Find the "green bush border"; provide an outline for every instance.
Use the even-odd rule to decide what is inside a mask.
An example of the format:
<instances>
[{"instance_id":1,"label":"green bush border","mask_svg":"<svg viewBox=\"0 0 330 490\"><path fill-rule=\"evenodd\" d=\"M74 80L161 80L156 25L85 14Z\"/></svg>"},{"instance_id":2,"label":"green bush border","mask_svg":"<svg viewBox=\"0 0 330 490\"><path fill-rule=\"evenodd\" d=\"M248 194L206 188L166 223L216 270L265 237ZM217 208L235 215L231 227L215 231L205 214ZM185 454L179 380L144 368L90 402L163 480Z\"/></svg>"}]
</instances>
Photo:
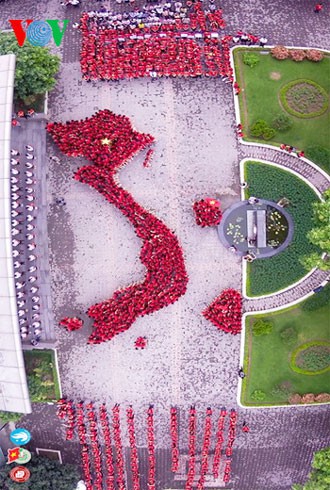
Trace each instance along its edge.
<instances>
[{"instance_id":1,"label":"green bush border","mask_svg":"<svg viewBox=\"0 0 330 490\"><path fill-rule=\"evenodd\" d=\"M324 88L315 82L311 80L305 79L298 79L288 83L281 88L280 87L279 94L280 100L283 107L288 113L296 117L306 119L317 117L321 115L328 110L328 97L327 93ZM302 114L298 112L291 108L287 102L286 98L286 94L288 90L296 85L302 83L306 83L315 87L320 91L324 98L324 103L322 108L318 111L312 113L306 114Z\"/></svg>"},{"instance_id":2,"label":"green bush border","mask_svg":"<svg viewBox=\"0 0 330 490\"><path fill-rule=\"evenodd\" d=\"M323 374L328 371L330 370L330 366L318 371L314 371L312 372L298 367L295 363L297 357L300 352L308 348L313 346L324 345L330 347L330 342L328 341L311 341L306 343L302 344L295 349L291 355L290 364L291 369L296 372L300 374L309 375L316 375Z\"/></svg>"}]
</instances>

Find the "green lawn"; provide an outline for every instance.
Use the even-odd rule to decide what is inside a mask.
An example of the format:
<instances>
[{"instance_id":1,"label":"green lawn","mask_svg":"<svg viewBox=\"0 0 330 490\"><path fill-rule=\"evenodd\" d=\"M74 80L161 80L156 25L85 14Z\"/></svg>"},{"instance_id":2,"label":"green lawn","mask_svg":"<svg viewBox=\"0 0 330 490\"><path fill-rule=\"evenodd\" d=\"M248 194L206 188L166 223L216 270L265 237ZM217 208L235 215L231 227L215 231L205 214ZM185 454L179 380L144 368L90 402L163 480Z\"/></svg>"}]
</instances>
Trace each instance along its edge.
<instances>
[{"instance_id":1,"label":"green lawn","mask_svg":"<svg viewBox=\"0 0 330 490\"><path fill-rule=\"evenodd\" d=\"M303 79L311 80L322 86L329 95L330 92L330 56L325 57L322 61L317 63L310 61L295 62L289 59L280 61L275 59L269 54L260 54L259 50L252 49L254 53L258 54L260 61L255 67L251 68L243 63L243 54L248 50L245 48L234 51L235 68L238 82L242 90L239 98L242 123L248 140L254 140L247 131L256 120L263 119L270 125L277 114L284 111L280 104L279 95L280 88L292 80ZM308 147L317 145L326 148L330 151L330 112L329 108L324 114L318 117L306 119L298 118L288 114L293 122L292 128L284 132L278 132L268 143L277 145L285 143L306 151Z\"/></svg>"},{"instance_id":2,"label":"green lawn","mask_svg":"<svg viewBox=\"0 0 330 490\"><path fill-rule=\"evenodd\" d=\"M54 401L60 398L60 390L57 369L56 371L55 355L53 350L42 350L34 349L31 351L24 350L23 352L30 396L32 402Z\"/></svg>"},{"instance_id":3,"label":"green lawn","mask_svg":"<svg viewBox=\"0 0 330 490\"><path fill-rule=\"evenodd\" d=\"M319 250L307 240L306 234L313 227L313 216L312 203L318 200L317 195L305 182L291 173L274 166L258 162L248 161L245 165L245 179L249 185L245 196L255 196L277 202L280 198L285 197L289 199L291 203L286 209L292 216L294 223L294 235L291 244L282 252L270 258L256 260L252 263L247 265L247 295L255 296L273 293L288 286L302 278L307 272L299 262L300 257Z\"/></svg>"},{"instance_id":4,"label":"green lawn","mask_svg":"<svg viewBox=\"0 0 330 490\"><path fill-rule=\"evenodd\" d=\"M278 313L263 315L248 316L246 320L246 333L244 370L247 375L243 381L243 387L241 397L242 405L270 405L287 403L288 393L280 390L273 391L280 383L285 383L289 393L297 393L301 395L308 393L318 394L326 392L330 394L330 377L329 372L317 375L305 375L297 373L290 368L290 360L291 354L296 347L308 341L319 340L330 341L329 308L329 302L313 311L309 311L304 307L317 298L312 297L301 305ZM269 321L274 325L271 334L257 337L252 335L251 328L254 321L260 318ZM280 333L290 327L295 330L296 336L291 344L281 338ZM266 395L265 401L255 402L250 395L256 390L262 390ZM329 285L324 291L329 301Z\"/></svg>"}]
</instances>

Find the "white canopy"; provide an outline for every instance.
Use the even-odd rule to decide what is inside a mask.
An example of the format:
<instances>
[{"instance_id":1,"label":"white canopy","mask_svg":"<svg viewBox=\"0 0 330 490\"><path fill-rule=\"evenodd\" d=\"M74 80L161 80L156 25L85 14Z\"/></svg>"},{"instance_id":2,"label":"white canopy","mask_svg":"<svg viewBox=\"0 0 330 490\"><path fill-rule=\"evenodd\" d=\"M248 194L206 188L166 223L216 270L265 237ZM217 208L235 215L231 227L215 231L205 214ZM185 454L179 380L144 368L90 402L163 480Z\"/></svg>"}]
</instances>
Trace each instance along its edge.
<instances>
[{"instance_id":1,"label":"white canopy","mask_svg":"<svg viewBox=\"0 0 330 490\"><path fill-rule=\"evenodd\" d=\"M15 69L15 55L0 56L0 410L24 413L31 413L31 408L24 364L18 319L12 258L11 231L10 186L10 147L13 92Z\"/></svg>"}]
</instances>

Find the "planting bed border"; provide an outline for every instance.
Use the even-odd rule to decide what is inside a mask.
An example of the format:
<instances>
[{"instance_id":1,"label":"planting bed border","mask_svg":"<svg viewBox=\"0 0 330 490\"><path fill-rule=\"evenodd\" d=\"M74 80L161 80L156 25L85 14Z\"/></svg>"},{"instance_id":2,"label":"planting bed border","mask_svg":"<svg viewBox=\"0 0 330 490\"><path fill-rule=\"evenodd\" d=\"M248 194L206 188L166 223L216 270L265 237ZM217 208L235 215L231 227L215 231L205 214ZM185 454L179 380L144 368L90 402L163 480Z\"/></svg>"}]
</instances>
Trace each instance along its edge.
<instances>
[{"instance_id":1,"label":"planting bed border","mask_svg":"<svg viewBox=\"0 0 330 490\"><path fill-rule=\"evenodd\" d=\"M297 79L290 82L285 85L279 90L279 94L280 102L284 109L290 114L298 118L307 119L311 119L319 116L325 113L328 109L329 104L328 103L328 97L327 93L323 87L317 83L311 80L305 79ZM308 113L301 113L295 110L291 107L287 101L286 97L287 91L296 85L303 83L314 86L323 96L324 100L323 105L321 109L315 112Z\"/></svg>"},{"instance_id":2,"label":"planting bed border","mask_svg":"<svg viewBox=\"0 0 330 490\"><path fill-rule=\"evenodd\" d=\"M296 359L300 352L307 349L307 348L315 346L320 346L324 345L330 347L330 342L328 341L311 341L306 343L302 344L295 349L291 355L290 362L290 366L292 370L300 374L302 374L312 376L316 375L323 374L330 370L330 365L325 368L322 369L317 371L311 371L304 369L298 367L295 363Z\"/></svg>"}]
</instances>

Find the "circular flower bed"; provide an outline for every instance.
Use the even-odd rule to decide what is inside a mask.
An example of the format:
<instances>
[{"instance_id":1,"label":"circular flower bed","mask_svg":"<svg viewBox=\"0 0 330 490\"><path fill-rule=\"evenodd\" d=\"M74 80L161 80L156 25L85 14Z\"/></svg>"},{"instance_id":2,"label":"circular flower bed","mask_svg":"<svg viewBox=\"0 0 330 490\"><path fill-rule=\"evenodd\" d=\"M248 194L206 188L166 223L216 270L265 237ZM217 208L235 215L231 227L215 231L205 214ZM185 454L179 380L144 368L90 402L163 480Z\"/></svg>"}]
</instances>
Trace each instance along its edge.
<instances>
[{"instance_id":1,"label":"circular flower bed","mask_svg":"<svg viewBox=\"0 0 330 490\"><path fill-rule=\"evenodd\" d=\"M310 341L312 342L305 343L296 348L292 354L290 366L296 372L307 375L315 375L322 374L330 370L330 342L324 341Z\"/></svg>"},{"instance_id":2,"label":"circular flower bed","mask_svg":"<svg viewBox=\"0 0 330 490\"><path fill-rule=\"evenodd\" d=\"M318 84L310 80L300 79L290 82L281 88L280 95L281 102L285 110L289 113L300 118L310 118L319 116L325 112L328 108L328 99L327 92Z\"/></svg>"}]
</instances>

